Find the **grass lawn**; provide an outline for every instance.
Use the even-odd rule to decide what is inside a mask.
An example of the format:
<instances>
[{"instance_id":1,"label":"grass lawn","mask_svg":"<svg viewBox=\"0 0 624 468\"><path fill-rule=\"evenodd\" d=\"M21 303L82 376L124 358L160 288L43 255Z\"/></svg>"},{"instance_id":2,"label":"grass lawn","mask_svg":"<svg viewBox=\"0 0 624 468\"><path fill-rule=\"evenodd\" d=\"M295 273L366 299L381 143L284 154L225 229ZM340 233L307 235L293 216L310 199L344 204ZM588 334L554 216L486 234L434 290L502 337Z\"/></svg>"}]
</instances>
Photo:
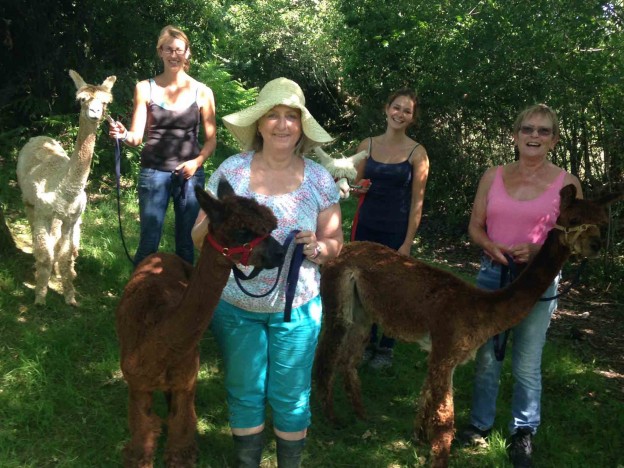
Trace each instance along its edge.
<instances>
[{"instance_id":1,"label":"grass lawn","mask_svg":"<svg viewBox=\"0 0 624 468\"><path fill-rule=\"evenodd\" d=\"M101 180L89 186L90 202L84 217L81 254L77 261L78 308L66 306L61 295L51 289L45 307L34 307L33 260L28 251L29 233L15 183L14 168L1 167L1 196L10 228L26 252L10 257L0 253L0 466L4 468L31 467L120 467L122 448L129 435L126 420L127 390L119 369L117 340L114 329L114 313L122 290L132 270L125 256L118 233L115 195L111 181ZM378 374L365 368L361 371L364 401L369 413L366 421L356 420L342 390L337 390L337 411L342 423L339 427L330 426L321 413L312 391L313 417L303 467L409 467L425 465L429 447L413 444L410 439L417 395L425 372L426 355L414 345L398 343L394 367ZM540 467L624 467L624 395L613 381L596 372L596 365L563 338L551 337L546 345L543 366L543 422L536 438L535 464ZM201 467L231 467L232 444L228 426L221 362L209 331L201 341L201 367L197 391L198 435ZM508 362L502 382L493 441L487 449L452 449L451 467L510 467L505 450L506 426L510 417L511 376ZM457 369L454 381L457 426L466 423L471 399L472 364ZM135 193L131 182L123 194L123 222L127 243L132 253L137 244L138 219ZM276 466L274 443L270 437L262 467ZM346 234L356 201L343 203ZM172 251L172 234L170 218L161 250ZM427 244L423 240L415 249L415 255L432 260ZM157 397L157 412L165 414L164 399ZM155 466L163 466L161 452Z\"/></svg>"}]
</instances>

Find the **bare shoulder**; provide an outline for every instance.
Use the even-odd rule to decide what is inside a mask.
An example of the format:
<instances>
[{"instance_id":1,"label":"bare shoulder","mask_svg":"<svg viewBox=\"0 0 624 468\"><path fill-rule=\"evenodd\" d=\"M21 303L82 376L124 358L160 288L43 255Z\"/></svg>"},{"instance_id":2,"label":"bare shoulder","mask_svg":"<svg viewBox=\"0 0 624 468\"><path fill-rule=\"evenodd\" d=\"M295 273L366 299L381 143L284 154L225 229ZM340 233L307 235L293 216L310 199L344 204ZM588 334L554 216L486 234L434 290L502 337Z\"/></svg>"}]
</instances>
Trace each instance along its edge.
<instances>
[{"instance_id":1,"label":"bare shoulder","mask_svg":"<svg viewBox=\"0 0 624 468\"><path fill-rule=\"evenodd\" d=\"M150 92L150 84L148 79L137 82L135 89L135 96L141 101L145 101L149 100Z\"/></svg>"},{"instance_id":2,"label":"bare shoulder","mask_svg":"<svg viewBox=\"0 0 624 468\"><path fill-rule=\"evenodd\" d=\"M363 140L359 143L357 147L356 152L359 152L364 150L368 150L370 141L367 137L367 139Z\"/></svg>"},{"instance_id":3,"label":"bare shoulder","mask_svg":"<svg viewBox=\"0 0 624 468\"><path fill-rule=\"evenodd\" d=\"M479 182L479 190L483 189L488 191L492 184L496 175L497 169L498 171L498 166L492 166L485 171L481 178Z\"/></svg>"},{"instance_id":4,"label":"bare shoulder","mask_svg":"<svg viewBox=\"0 0 624 468\"><path fill-rule=\"evenodd\" d=\"M428 155L425 147L421 144L415 141L413 142L415 147L413 150L413 160L415 163L418 162L428 161Z\"/></svg>"}]
</instances>

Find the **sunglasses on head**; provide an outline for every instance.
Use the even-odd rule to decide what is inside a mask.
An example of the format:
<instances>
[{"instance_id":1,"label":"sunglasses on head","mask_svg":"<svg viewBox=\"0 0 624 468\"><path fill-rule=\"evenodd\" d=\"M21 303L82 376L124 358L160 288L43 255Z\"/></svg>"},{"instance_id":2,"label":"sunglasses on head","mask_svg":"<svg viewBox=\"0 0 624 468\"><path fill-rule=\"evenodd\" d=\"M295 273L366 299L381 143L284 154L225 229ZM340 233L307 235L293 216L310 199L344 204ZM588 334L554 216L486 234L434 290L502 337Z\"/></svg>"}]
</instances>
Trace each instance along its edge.
<instances>
[{"instance_id":1,"label":"sunglasses on head","mask_svg":"<svg viewBox=\"0 0 624 468\"><path fill-rule=\"evenodd\" d=\"M525 135L533 135L536 130L538 135L542 137L546 137L553 134L553 129L546 127L536 127L528 125L524 125L520 127L520 132Z\"/></svg>"}]
</instances>

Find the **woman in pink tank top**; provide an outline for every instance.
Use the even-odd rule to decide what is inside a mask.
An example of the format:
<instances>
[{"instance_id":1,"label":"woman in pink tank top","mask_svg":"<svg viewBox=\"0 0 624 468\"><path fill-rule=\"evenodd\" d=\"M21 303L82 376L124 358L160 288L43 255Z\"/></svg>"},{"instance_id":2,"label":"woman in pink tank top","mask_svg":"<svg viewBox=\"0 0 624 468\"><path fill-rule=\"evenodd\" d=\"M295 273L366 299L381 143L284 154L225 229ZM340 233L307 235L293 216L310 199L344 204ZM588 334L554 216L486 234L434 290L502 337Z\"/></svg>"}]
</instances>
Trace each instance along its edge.
<instances>
[{"instance_id":1,"label":"woman in pink tank top","mask_svg":"<svg viewBox=\"0 0 624 468\"><path fill-rule=\"evenodd\" d=\"M548 160L548 152L554 149L559 139L558 121L555 113L547 106L540 104L528 108L519 115L514 125L513 136L519 157L517 161L501 166L489 168L479 182L469 226L469 233L472 240L483 249L484 255L476 285L489 290L500 288L501 266L508 264L504 254L511 256L515 263L526 263L539 249L557 219L560 201L559 190L567 184L575 184L578 194L582 194L579 180ZM530 467L532 462L533 438L540 423L541 377L541 355L551 317L556 308L556 300L536 303L528 316L510 331L513 340L512 359L512 371L514 379L512 403L512 419L508 427L511 435L509 455L514 467ZM503 357L500 349L495 350L495 342L501 342L493 337L477 351L472 405L469 425L457 435L463 445L482 443L489 436L494 423L499 382ZM548 297L555 295L558 282L556 279L544 295Z\"/></svg>"}]
</instances>

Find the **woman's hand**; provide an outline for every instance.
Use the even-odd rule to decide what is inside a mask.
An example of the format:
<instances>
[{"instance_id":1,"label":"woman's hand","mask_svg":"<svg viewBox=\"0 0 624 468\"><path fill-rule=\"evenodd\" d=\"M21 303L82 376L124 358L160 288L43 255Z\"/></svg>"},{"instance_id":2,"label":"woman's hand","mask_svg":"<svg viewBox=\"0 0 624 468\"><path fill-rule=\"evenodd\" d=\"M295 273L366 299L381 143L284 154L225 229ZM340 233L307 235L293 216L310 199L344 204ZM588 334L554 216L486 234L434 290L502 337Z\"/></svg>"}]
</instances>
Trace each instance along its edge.
<instances>
[{"instance_id":1,"label":"woman's hand","mask_svg":"<svg viewBox=\"0 0 624 468\"><path fill-rule=\"evenodd\" d=\"M128 132L125 126L119 121L115 121L114 123L109 124L109 136L116 139L125 140Z\"/></svg>"},{"instance_id":2,"label":"woman's hand","mask_svg":"<svg viewBox=\"0 0 624 468\"><path fill-rule=\"evenodd\" d=\"M508 253L513 257L514 262L519 263L527 263L534 255L538 251L540 247L538 244L526 243L525 243L512 246L508 249Z\"/></svg>"},{"instance_id":3,"label":"woman's hand","mask_svg":"<svg viewBox=\"0 0 624 468\"><path fill-rule=\"evenodd\" d=\"M175 171L183 173L185 179L187 180L193 177L199 166L199 165L196 159L192 159L184 162L179 165L175 168Z\"/></svg>"},{"instance_id":4,"label":"woman's hand","mask_svg":"<svg viewBox=\"0 0 624 468\"><path fill-rule=\"evenodd\" d=\"M368 191L371 185L371 183L370 179L360 179L352 188L353 193L357 194L358 195L365 195Z\"/></svg>"},{"instance_id":5,"label":"woman's hand","mask_svg":"<svg viewBox=\"0 0 624 468\"><path fill-rule=\"evenodd\" d=\"M311 231L300 231L295 237L295 242L298 244L304 244L303 254L310 260L314 260L321 254L322 248L318 241L315 233Z\"/></svg>"}]
</instances>

